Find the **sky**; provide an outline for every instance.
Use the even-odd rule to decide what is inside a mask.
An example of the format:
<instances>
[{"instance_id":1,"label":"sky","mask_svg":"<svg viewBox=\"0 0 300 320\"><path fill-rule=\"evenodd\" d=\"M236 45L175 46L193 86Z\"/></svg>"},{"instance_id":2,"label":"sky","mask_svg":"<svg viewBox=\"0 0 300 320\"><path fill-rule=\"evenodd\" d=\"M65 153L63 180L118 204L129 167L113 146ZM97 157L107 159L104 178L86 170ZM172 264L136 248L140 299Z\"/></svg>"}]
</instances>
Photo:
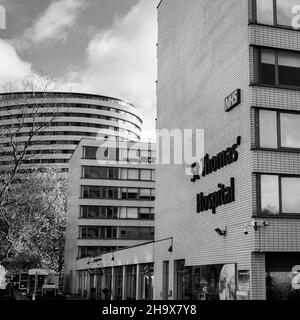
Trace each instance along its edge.
<instances>
[{"instance_id":1,"label":"sky","mask_svg":"<svg viewBox=\"0 0 300 320\"><path fill-rule=\"evenodd\" d=\"M136 106L144 120L143 133L143 138L153 137L155 130L157 62L156 58L157 26L156 7L160 0L0 0L0 4L6 9L6 30L0 30L0 91L6 83L11 83L17 88L30 75L36 75L45 74L56 80L55 89L74 92L83 92L111 96L131 102Z\"/></svg>"}]
</instances>

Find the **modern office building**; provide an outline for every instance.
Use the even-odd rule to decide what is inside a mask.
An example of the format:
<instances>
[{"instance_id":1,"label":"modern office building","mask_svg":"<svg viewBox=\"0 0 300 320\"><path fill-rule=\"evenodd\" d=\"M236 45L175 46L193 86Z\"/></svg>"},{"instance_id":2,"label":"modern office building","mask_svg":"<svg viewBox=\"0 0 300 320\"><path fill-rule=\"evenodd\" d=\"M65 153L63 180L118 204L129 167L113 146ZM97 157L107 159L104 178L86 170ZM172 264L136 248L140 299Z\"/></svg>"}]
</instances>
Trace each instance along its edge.
<instances>
[{"instance_id":1,"label":"modern office building","mask_svg":"<svg viewBox=\"0 0 300 320\"><path fill-rule=\"evenodd\" d=\"M159 38L158 43L158 122L158 129L204 129L204 166L192 183L190 176L185 176L185 168L177 165L161 165L157 167L156 228L155 239L173 237L173 251L171 257L163 245L154 252L154 297L158 298L166 282L173 293L172 299L288 299L299 295L300 235L300 132L300 32L294 29L297 16L293 8L298 1L276 0L217 0L213 1L205 0L162 0L158 9Z\"/></svg>"},{"instance_id":2,"label":"modern office building","mask_svg":"<svg viewBox=\"0 0 300 320\"><path fill-rule=\"evenodd\" d=\"M153 298L182 300L199 299L218 300L250 299L257 300L273 299L282 300L299 298L300 262L300 130L300 32L296 30L298 17L294 5L299 4L293 0L162 0L158 7L158 40L157 129L204 129L204 157L193 170L193 177L186 174L187 164L157 164L155 212L155 242L135 249L128 249L125 256L118 250L118 260L112 267L136 263L136 269L145 262L153 262L154 274L153 285ZM80 268L88 274L88 269L105 274L105 266L109 265L110 255L103 255L100 263L88 264L87 260L80 260Z\"/></svg>"},{"instance_id":3,"label":"modern office building","mask_svg":"<svg viewBox=\"0 0 300 320\"><path fill-rule=\"evenodd\" d=\"M82 137L93 137L123 140L136 141L140 140L142 121L135 107L131 104L121 100L104 96L79 93L49 92L23 92L21 93L14 93L0 94L0 129L2 133L7 132L8 136L1 134L1 150L0 159L1 165L8 165L11 157L9 144L6 140L10 137L12 132L16 132L16 139L20 146L28 141L31 133L37 131L31 140L30 147L27 153L29 165L49 164L68 169L68 163L71 156Z\"/></svg>"},{"instance_id":4,"label":"modern office building","mask_svg":"<svg viewBox=\"0 0 300 320\"><path fill-rule=\"evenodd\" d=\"M122 142L101 139L83 138L80 142L70 160L69 183L65 256L65 292L86 296L89 292L88 288L96 287L98 299L104 299L104 294L100 288L100 283L104 281L104 274L87 279L88 271L82 272L80 267L82 258L88 263L92 261L91 257L98 256L98 261L104 253L110 252L109 261L113 265L112 256L117 263L118 256L114 257L114 251L128 247L137 246L146 242L154 241L154 210L155 188L155 173L154 169L155 153L154 145L150 143ZM110 267L105 272L105 277L109 277L120 272L113 291L110 283L106 285L109 290L109 297L116 299L122 299L122 281L123 271L122 267L113 271ZM130 297L135 298L134 293L130 291ZM137 271L133 268L129 271L133 273Z\"/></svg>"}]
</instances>

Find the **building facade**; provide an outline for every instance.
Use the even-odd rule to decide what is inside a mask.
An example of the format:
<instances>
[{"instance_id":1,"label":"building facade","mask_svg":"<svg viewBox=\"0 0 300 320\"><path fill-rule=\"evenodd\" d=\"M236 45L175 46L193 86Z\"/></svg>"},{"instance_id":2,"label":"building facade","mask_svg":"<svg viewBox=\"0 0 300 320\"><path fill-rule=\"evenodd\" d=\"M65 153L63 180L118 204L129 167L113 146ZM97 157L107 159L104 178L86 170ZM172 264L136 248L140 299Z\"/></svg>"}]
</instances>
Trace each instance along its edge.
<instances>
[{"instance_id":1,"label":"building facade","mask_svg":"<svg viewBox=\"0 0 300 320\"><path fill-rule=\"evenodd\" d=\"M119 252L117 266L123 266L125 282L127 260L137 268L144 263L154 263L153 298L176 300L276 300L299 299L300 261L300 137L299 133L300 117L300 34L297 28L297 0L162 0L158 7L158 34L157 129L164 130L204 129L204 157L193 163L177 164L160 164L160 159L156 159L155 241L138 248L126 249L126 255ZM108 253L101 257L101 263L90 263L87 259L80 261L80 269L88 276L92 272L105 273L105 268L112 258ZM116 278L112 270L111 284L115 284ZM187 175L187 169L190 165L193 175ZM170 149L179 149L177 144Z\"/></svg>"},{"instance_id":2,"label":"building facade","mask_svg":"<svg viewBox=\"0 0 300 320\"><path fill-rule=\"evenodd\" d=\"M83 278L88 274L80 271L83 264L81 261L90 262L92 257L101 256L108 252L110 265L117 264L118 254L116 253L115 261L111 263L111 255L116 251L127 247L138 246L143 243L154 241L154 210L155 188L155 173L154 169L155 153L154 145L150 143L120 142L109 140L83 138L70 159L69 189L65 254L65 290L70 293L85 296L90 293L88 289L93 287L97 289L97 297L101 299L101 291L98 281L103 282L100 278ZM118 289L111 291L111 284L106 285L110 291L108 295L118 299L122 299L122 282L119 278ZM114 272L121 272L120 277L123 276L123 269L117 268ZM111 274L112 268L105 271ZM132 267L131 272L137 271ZM86 267L92 268L87 263Z\"/></svg>"},{"instance_id":3,"label":"building facade","mask_svg":"<svg viewBox=\"0 0 300 320\"><path fill-rule=\"evenodd\" d=\"M134 105L118 99L104 96L79 93L49 92L25 92L17 93L0 94L0 129L2 133L7 133L7 137L1 133L1 152L0 157L1 165L8 165L11 158L11 148L8 140L12 133L16 132L15 140L20 147L29 140L30 134L35 130L40 129L33 136L27 153L28 163L32 165L47 164L56 165L63 168L68 168L68 163L72 154L80 141L81 137L93 137L122 140L136 141L140 140L142 121Z\"/></svg>"},{"instance_id":4,"label":"building facade","mask_svg":"<svg viewBox=\"0 0 300 320\"><path fill-rule=\"evenodd\" d=\"M154 298L159 299L166 283L174 299L290 299L299 295L300 236L300 197L300 137L299 133L300 117L299 101L300 97L300 32L295 30L293 8L297 1L269 0L238 0L218 1L162 0L158 8L159 37L158 42L158 82L157 86L158 104L158 129L204 129L204 148L205 156L201 170L195 174L193 179L185 174L185 166L173 165L159 165L157 169L156 226L155 239L173 237L173 251L171 255L164 246L158 247L154 257Z\"/></svg>"}]
</instances>

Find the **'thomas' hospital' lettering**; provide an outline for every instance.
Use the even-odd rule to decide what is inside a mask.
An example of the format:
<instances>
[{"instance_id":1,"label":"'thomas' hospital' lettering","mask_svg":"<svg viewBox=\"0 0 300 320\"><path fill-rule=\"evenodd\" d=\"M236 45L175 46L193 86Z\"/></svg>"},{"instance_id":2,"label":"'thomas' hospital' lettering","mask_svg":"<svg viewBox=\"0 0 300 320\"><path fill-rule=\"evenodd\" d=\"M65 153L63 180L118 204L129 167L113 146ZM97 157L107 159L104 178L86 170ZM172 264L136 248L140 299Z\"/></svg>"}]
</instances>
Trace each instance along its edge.
<instances>
[{"instance_id":1,"label":"'thomas' hospital' lettering","mask_svg":"<svg viewBox=\"0 0 300 320\"><path fill-rule=\"evenodd\" d=\"M216 213L216 208L231 203L235 201L235 179L231 178L229 187L224 187L226 186L222 184L218 184L219 190L206 196L203 193L197 194L197 213L200 213L205 211L212 210L213 215L214 214Z\"/></svg>"},{"instance_id":2,"label":"'thomas' hospital' lettering","mask_svg":"<svg viewBox=\"0 0 300 320\"><path fill-rule=\"evenodd\" d=\"M235 144L225 150L222 151L215 156L214 155L211 159L209 155L207 153L203 159L201 159L203 166L202 177L204 177L213 173L214 172L218 171L218 170L238 161L238 159L239 155L237 149L239 145L240 147L241 142L241 138L239 135ZM200 167L199 163L195 163L191 165L193 176L194 177L190 180L193 182L197 182L195 181L200 180Z\"/></svg>"}]
</instances>

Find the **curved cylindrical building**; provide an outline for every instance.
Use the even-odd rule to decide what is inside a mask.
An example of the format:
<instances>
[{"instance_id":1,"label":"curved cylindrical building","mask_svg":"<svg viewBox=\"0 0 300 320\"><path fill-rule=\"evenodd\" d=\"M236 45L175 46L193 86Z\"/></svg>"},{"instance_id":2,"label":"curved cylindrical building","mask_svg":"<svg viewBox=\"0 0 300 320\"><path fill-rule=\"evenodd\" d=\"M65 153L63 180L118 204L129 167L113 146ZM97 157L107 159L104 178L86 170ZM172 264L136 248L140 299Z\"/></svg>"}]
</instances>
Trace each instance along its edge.
<instances>
[{"instance_id":1,"label":"curved cylindrical building","mask_svg":"<svg viewBox=\"0 0 300 320\"><path fill-rule=\"evenodd\" d=\"M0 112L1 152L0 161L2 165L8 164L10 153L9 137L14 133L19 145L27 143L31 134L37 130L31 138L29 152L30 157L27 162L39 164L56 164L62 167L67 167L72 154L82 137L94 137L110 139L116 139L120 141L140 141L142 121L134 105L124 101L106 96L78 93L52 92L17 92L0 94Z\"/></svg>"}]
</instances>

